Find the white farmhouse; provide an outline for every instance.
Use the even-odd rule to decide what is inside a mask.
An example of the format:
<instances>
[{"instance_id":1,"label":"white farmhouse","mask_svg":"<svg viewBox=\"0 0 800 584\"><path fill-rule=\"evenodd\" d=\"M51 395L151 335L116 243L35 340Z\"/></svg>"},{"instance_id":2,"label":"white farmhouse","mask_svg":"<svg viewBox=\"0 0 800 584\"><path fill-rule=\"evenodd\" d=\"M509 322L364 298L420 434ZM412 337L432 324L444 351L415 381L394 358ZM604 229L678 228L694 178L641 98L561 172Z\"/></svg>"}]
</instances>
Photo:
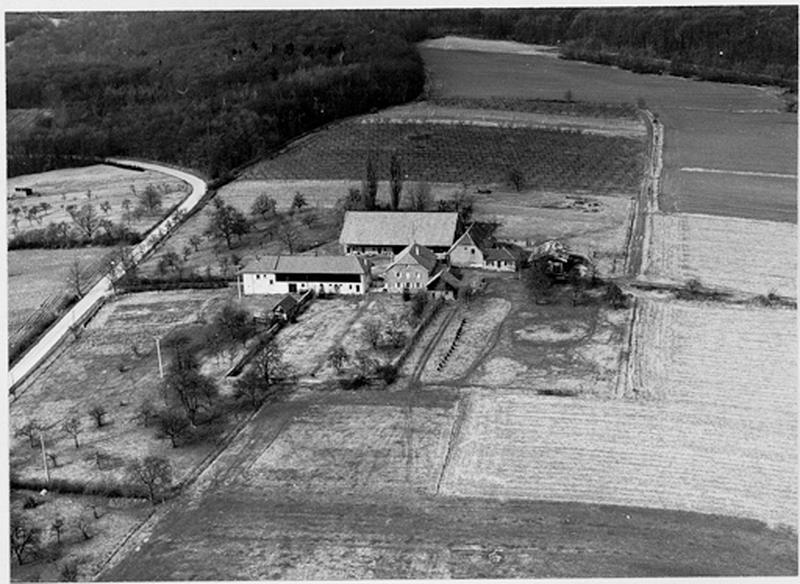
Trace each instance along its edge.
<instances>
[{"instance_id":1,"label":"white farmhouse","mask_svg":"<svg viewBox=\"0 0 800 584\"><path fill-rule=\"evenodd\" d=\"M369 265L365 260L357 256L325 256L279 255L264 257L247 265L240 271L242 290L244 295L298 293L311 289L317 292L347 294L364 294L369 286Z\"/></svg>"}]
</instances>

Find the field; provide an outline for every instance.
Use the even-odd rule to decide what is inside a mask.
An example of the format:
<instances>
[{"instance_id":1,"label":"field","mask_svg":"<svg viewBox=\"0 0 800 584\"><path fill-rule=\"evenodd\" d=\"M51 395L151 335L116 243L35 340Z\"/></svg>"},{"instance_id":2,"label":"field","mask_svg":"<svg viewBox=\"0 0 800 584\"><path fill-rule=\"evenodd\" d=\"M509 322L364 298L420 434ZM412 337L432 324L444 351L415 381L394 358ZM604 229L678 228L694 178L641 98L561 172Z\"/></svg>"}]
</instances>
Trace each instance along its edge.
<instances>
[{"instance_id":1,"label":"field","mask_svg":"<svg viewBox=\"0 0 800 584\"><path fill-rule=\"evenodd\" d=\"M98 261L108 253L110 249L95 247L46 250L35 249L29 250L16 250L8 252L8 305L8 330L13 331L34 311L44 302L60 292L68 290L67 277L71 264L76 260L80 262L81 267L85 268Z\"/></svg>"},{"instance_id":2,"label":"field","mask_svg":"<svg viewBox=\"0 0 800 584\"><path fill-rule=\"evenodd\" d=\"M79 207L89 202L94 204L100 216L115 222L122 222L125 211L122 204L126 198L130 201L132 211L137 201L133 190L141 194L149 184L156 188L162 195L162 207L164 212L178 203L188 194L188 185L170 176L151 171L140 172L106 165L94 165L85 167L51 171L30 175L17 176L8 179L8 194L13 194L16 187L32 188L36 194L32 196L10 199L8 204L7 227L9 235L63 221L71 225L72 221L66 209L67 205L73 204ZM160 219L160 215L124 221L135 231L144 232ZM50 204L50 209L39 217L40 221L25 219L25 209L40 205L42 203ZM15 207L23 209L15 229L14 216L11 210ZM101 210L100 205L107 201L111 206L108 213ZM86 191L92 192L90 198Z\"/></svg>"},{"instance_id":3,"label":"field","mask_svg":"<svg viewBox=\"0 0 800 584\"><path fill-rule=\"evenodd\" d=\"M795 358L797 347L795 312L791 311L669 303L644 303L635 330L634 374L628 390L629 400L603 400L537 396L529 391L473 391L453 458L444 475L443 492L452 495L559 500L678 509L755 518L776 525L797 526L797 372L784 366Z\"/></svg>"},{"instance_id":4,"label":"field","mask_svg":"<svg viewBox=\"0 0 800 584\"><path fill-rule=\"evenodd\" d=\"M75 495L49 494L44 497L29 491L11 491L10 507L13 512L18 512L27 520L42 530L42 548L40 561L14 567L13 580L29 582L40 581L59 581L59 567L72 559L78 561L79 581L89 581L130 532L149 516L152 511L150 503L143 500ZM64 528L59 545L55 534L50 528L56 516L64 519ZM80 518L89 518L92 538L86 541L77 525ZM43 504L33 509L23 510L22 506L25 498L32 495L42 500ZM97 505L99 518L95 519L89 505Z\"/></svg>"},{"instance_id":5,"label":"field","mask_svg":"<svg viewBox=\"0 0 800 584\"><path fill-rule=\"evenodd\" d=\"M429 494L444 463L456 396L451 389L416 394L411 425L406 424L408 396L394 392L317 393L305 401L281 402L263 410L199 480L200 487L184 505L172 507L148 536L134 539L114 563L100 575L100 580L185 580L200 574L209 579L274 579L521 578L796 574L796 536L790 532L770 530L753 521L663 510L521 500L452 497Z\"/></svg>"},{"instance_id":6,"label":"field","mask_svg":"<svg viewBox=\"0 0 800 584\"><path fill-rule=\"evenodd\" d=\"M713 216L680 214L670 215L654 214L652 218L651 240L647 250L645 277L682 283L690 279L697 279L706 286L727 288L751 294L765 295L771 292L796 298L797 252L797 227L793 224Z\"/></svg>"},{"instance_id":7,"label":"field","mask_svg":"<svg viewBox=\"0 0 800 584\"><path fill-rule=\"evenodd\" d=\"M57 455L58 467L50 471L53 478L93 484L126 482L125 465L130 459L150 453L168 456L172 460L175 479L180 481L209 451L210 445L186 446L174 451L168 440L156 440L155 429L142 427L134 419L139 404L148 399L157 407L161 401L154 339L180 326L192 323L203 317L210 318L226 301L235 297L233 289L209 292L193 291L132 294L103 306L78 339L70 341L62 353L17 389L18 398L10 404L11 435L29 419L37 419L47 427L48 451ZM42 471L39 451L28 446L26 439L18 438L12 442L11 471L23 478L40 478ZM61 421L75 414L83 421L79 449L75 448L71 437L60 432ZM108 425L96 429L87 412L95 404L102 404L108 412ZM93 455L97 449L112 456L107 466L100 470Z\"/></svg>"},{"instance_id":8,"label":"field","mask_svg":"<svg viewBox=\"0 0 800 584\"><path fill-rule=\"evenodd\" d=\"M764 176L730 176L723 182L707 181L700 189L682 168L732 169L759 173L774 172L796 175L797 157L797 114L781 113L783 105L775 90L738 85L694 81L661 75L640 75L614 68L538 55L521 55L429 48L423 45L419 48L430 74L429 98L480 98L563 99L568 90L577 101L633 104L641 97L666 127L664 197L659 201L663 209L796 222L796 179ZM757 188L753 194L746 191L752 184Z\"/></svg>"},{"instance_id":9,"label":"field","mask_svg":"<svg viewBox=\"0 0 800 584\"><path fill-rule=\"evenodd\" d=\"M359 179L363 176L365 161L370 153L376 156L379 177L388 178L389 158L394 150L402 160L408 179L460 183L505 183L508 169L516 165L522 173L529 188L560 190L587 190L600 193L634 193L639 186L643 165L644 140L537 128L504 128L502 132L490 127L417 123L381 123L356 120L341 123L297 141L277 157L259 162L245 172L244 179Z\"/></svg>"}]
</instances>

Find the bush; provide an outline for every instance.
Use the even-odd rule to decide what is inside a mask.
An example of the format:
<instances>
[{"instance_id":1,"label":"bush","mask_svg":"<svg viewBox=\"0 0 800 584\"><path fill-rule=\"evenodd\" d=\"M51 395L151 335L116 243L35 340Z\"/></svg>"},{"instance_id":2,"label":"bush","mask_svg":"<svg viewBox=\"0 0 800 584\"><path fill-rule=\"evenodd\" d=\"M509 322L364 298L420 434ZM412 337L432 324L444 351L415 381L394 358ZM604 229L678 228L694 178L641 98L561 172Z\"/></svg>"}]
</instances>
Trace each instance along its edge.
<instances>
[{"instance_id":1,"label":"bush","mask_svg":"<svg viewBox=\"0 0 800 584\"><path fill-rule=\"evenodd\" d=\"M397 379L398 375L398 368L391 364L387 363L379 366L376 369L376 373L387 385L391 385Z\"/></svg>"},{"instance_id":2,"label":"bush","mask_svg":"<svg viewBox=\"0 0 800 584\"><path fill-rule=\"evenodd\" d=\"M358 375L348 378L343 378L339 380L339 384L341 389L346 390L356 390L362 387L368 383L368 379L362 375Z\"/></svg>"}]
</instances>

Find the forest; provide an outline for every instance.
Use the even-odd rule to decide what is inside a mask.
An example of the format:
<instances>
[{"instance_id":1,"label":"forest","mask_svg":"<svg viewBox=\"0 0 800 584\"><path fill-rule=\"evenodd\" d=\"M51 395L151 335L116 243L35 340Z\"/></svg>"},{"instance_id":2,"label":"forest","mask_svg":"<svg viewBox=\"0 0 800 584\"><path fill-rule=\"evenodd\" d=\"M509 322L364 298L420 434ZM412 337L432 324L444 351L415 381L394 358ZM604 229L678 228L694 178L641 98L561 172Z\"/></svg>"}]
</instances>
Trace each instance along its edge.
<instances>
[{"instance_id":1,"label":"forest","mask_svg":"<svg viewBox=\"0 0 800 584\"><path fill-rule=\"evenodd\" d=\"M215 179L272 151L299 135L332 121L415 99L424 89L424 66L413 44L426 38L455 34L560 46L562 57L612 64L645 73L667 73L713 80L778 85L797 91L797 6L730 6L685 8L543 9L466 9L456 10L86 13L6 13L7 108L16 114L7 134L9 176L86 163L99 156L119 155L158 160L196 169Z\"/></svg>"}]
</instances>

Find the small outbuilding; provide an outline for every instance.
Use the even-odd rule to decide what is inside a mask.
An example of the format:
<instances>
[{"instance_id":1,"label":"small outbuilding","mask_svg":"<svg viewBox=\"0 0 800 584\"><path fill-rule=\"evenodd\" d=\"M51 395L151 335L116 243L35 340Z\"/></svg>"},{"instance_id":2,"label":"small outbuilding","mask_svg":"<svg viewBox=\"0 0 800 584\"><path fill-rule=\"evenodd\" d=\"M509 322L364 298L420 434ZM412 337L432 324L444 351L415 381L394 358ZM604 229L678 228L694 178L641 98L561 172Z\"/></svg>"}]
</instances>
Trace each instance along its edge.
<instances>
[{"instance_id":1,"label":"small outbuilding","mask_svg":"<svg viewBox=\"0 0 800 584\"><path fill-rule=\"evenodd\" d=\"M281 255L264 257L247 265L240 271L242 290L244 295L267 294L292 294L309 290L322 293L347 294L363 294L367 291L370 281L368 261L356 256L326 256Z\"/></svg>"}]
</instances>

